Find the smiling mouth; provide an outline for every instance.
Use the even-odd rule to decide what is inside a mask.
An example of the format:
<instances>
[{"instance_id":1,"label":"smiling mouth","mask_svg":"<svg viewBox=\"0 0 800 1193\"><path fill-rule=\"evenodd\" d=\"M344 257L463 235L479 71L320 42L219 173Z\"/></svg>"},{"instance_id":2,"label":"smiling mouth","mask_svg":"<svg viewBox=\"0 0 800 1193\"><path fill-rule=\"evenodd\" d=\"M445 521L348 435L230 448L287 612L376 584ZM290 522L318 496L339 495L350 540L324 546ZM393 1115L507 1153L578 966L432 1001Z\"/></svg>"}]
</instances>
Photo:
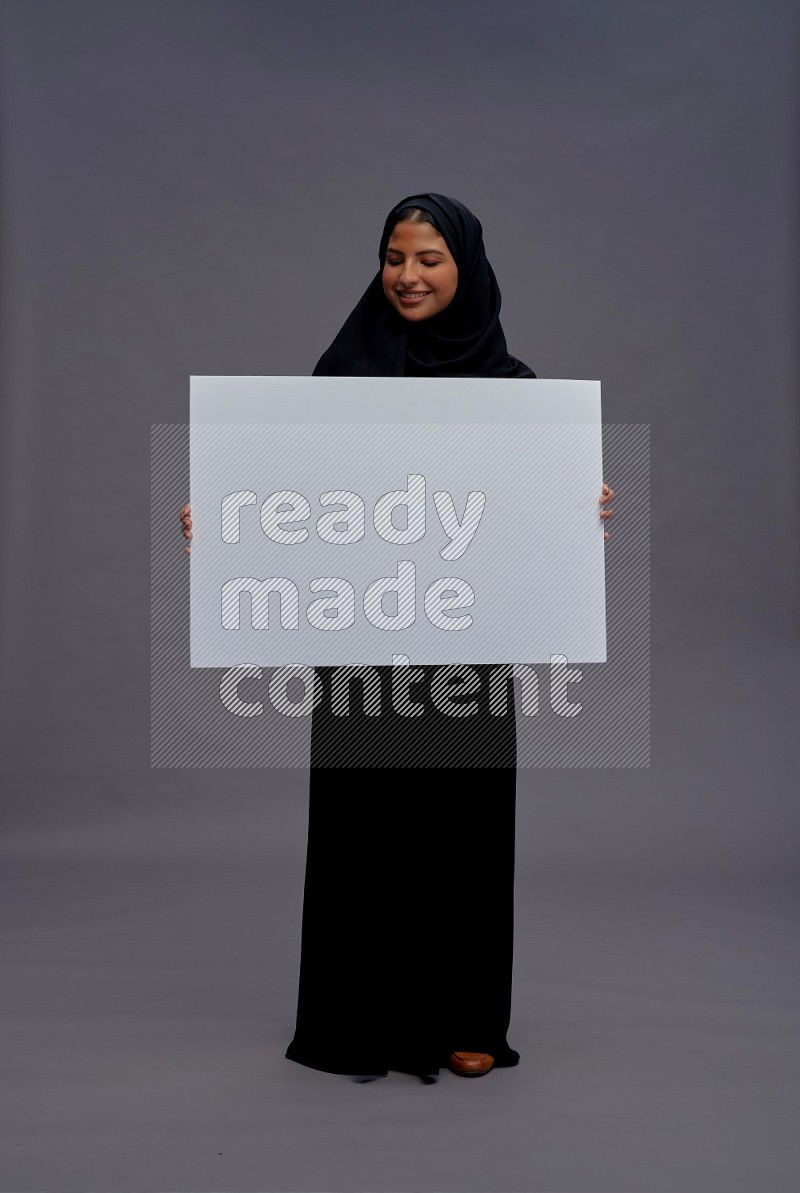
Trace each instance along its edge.
<instances>
[{"instance_id":1,"label":"smiling mouth","mask_svg":"<svg viewBox=\"0 0 800 1193\"><path fill-rule=\"evenodd\" d=\"M432 293L429 291L420 291L416 292L397 292L399 297L402 302L407 302L411 303L420 301L429 294Z\"/></svg>"}]
</instances>

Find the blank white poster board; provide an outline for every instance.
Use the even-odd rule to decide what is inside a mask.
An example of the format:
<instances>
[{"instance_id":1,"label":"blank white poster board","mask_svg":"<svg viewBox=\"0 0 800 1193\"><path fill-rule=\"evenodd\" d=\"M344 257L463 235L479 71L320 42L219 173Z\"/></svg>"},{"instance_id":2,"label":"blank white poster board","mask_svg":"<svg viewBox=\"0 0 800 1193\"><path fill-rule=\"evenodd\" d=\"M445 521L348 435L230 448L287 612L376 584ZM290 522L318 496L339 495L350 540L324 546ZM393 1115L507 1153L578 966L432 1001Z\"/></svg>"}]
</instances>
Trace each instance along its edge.
<instances>
[{"instance_id":1,"label":"blank white poster board","mask_svg":"<svg viewBox=\"0 0 800 1193\"><path fill-rule=\"evenodd\" d=\"M601 401L599 381L468 378L230 377L191 377L190 402L190 497L192 508L190 655L191 667L389 665L409 660L412 665L550 662L557 655L577 664L606 661L604 542L598 502L602 483Z\"/></svg>"}]
</instances>

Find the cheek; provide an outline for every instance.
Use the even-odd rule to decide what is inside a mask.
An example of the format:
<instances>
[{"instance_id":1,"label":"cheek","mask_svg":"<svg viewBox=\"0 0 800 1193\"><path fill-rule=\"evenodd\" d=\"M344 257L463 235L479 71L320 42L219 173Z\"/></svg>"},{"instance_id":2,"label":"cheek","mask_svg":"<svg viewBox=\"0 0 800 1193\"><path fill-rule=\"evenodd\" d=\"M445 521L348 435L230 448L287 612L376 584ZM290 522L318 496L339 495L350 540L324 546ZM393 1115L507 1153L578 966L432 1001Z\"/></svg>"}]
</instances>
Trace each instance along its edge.
<instances>
[{"instance_id":1,"label":"cheek","mask_svg":"<svg viewBox=\"0 0 800 1193\"><path fill-rule=\"evenodd\" d=\"M450 290L451 296L454 296L457 289L458 281L458 274L456 270L453 270L450 281Z\"/></svg>"}]
</instances>

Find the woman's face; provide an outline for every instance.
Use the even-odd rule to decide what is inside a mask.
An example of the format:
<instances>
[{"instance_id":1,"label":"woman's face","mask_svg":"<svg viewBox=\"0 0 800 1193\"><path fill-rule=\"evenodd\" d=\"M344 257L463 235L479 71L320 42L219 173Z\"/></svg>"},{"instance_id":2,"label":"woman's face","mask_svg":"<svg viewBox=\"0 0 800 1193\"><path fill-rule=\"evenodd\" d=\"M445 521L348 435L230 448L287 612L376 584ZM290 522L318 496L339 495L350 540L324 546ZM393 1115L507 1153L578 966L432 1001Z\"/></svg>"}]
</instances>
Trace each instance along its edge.
<instances>
[{"instance_id":1,"label":"woman's face","mask_svg":"<svg viewBox=\"0 0 800 1193\"><path fill-rule=\"evenodd\" d=\"M416 322L429 318L446 307L452 300L457 290L458 272L456 263L443 237L428 223L403 221L396 225L389 239L382 276L384 293L391 304L405 319Z\"/></svg>"}]
</instances>

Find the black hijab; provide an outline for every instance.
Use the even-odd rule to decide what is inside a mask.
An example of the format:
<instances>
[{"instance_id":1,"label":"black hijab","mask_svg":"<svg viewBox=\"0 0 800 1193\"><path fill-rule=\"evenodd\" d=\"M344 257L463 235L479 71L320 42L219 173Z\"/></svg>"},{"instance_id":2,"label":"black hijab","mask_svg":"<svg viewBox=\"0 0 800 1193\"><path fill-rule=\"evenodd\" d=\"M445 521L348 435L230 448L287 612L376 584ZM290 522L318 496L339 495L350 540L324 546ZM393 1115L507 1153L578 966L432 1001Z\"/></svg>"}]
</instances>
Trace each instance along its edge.
<instances>
[{"instance_id":1,"label":"black hijab","mask_svg":"<svg viewBox=\"0 0 800 1193\"><path fill-rule=\"evenodd\" d=\"M486 257L481 222L461 202L435 192L408 196L394 207L386 219L379 249L379 270L329 348L324 352L312 375L379 376L478 376L535 378L531 368L509 354L499 318L501 296L495 275ZM448 306L431 317L417 322L407 321L391 305L383 292L382 273L387 245L402 207L418 207L432 214L458 267L457 291Z\"/></svg>"}]
</instances>

